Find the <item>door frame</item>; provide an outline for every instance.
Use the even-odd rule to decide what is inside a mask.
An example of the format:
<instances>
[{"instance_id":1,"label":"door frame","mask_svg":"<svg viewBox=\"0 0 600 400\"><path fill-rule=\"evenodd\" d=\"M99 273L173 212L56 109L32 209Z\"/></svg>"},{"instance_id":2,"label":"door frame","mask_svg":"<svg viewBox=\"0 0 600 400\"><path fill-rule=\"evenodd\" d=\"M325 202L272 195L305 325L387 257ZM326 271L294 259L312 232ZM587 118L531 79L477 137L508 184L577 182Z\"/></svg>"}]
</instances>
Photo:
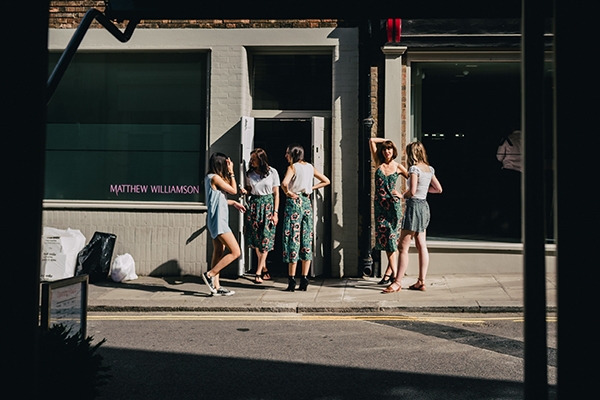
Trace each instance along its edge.
<instances>
[{"instance_id":1,"label":"door frame","mask_svg":"<svg viewBox=\"0 0 600 400\"><path fill-rule=\"evenodd\" d=\"M330 200L325 189L321 188L313 193L313 213L314 223L313 260L310 273L312 277L323 274L325 262L324 257L329 253L326 248L328 242L325 211L328 209L327 204ZM328 139L327 134L329 130L327 124L329 119L323 116L311 115L310 117L286 118L258 118L262 120L269 120L275 122L311 122L311 163L322 173L326 173L326 164L328 160L326 154L327 148L326 144ZM240 135L240 184L245 185L245 173L249 167L250 153L254 149L255 129L255 117L242 116L240 120L241 124ZM243 276L253 270L253 249L247 248L244 239L244 218L240 218L238 233L242 256L238 259L238 275Z\"/></svg>"}]
</instances>

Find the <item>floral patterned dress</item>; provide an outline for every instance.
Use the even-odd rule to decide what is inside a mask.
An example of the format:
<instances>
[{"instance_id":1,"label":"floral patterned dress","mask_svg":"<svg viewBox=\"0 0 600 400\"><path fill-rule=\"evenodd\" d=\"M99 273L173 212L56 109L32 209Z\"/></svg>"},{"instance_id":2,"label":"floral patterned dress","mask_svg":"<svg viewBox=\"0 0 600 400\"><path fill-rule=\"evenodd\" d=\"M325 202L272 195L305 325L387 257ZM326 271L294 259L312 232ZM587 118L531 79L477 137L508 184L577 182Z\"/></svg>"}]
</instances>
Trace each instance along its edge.
<instances>
[{"instance_id":1,"label":"floral patterned dress","mask_svg":"<svg viewBox=\"0 0 600 400\"><path fill-rule=\"evenodd\" d=\"M402 211L402 204L400 199L392 195L392 190L394 190L399 175L397 171L391 174L386 176L380 167L376 169L375 176L375 191L374 204L375 228L375 250L390 252L394 252L398 250L399 231L401 227Z\"/></svg>"}]
</instances>

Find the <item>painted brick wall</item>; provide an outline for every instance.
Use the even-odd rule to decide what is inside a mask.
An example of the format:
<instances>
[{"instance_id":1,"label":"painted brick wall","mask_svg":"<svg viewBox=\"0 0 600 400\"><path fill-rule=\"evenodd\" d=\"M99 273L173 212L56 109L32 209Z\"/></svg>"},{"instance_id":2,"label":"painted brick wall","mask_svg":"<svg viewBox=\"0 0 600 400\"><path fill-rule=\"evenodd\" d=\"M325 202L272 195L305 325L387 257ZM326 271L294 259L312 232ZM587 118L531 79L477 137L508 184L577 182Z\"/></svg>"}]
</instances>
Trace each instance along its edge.
<instances>
[{"instance_id":1,"label":"painted brick wall","mask_svg":"<svg viewBox=\"0 0 600 400\"><path fill-rule=\"evenodd\" d=\"M44 210L42 226L63 229L71 228L80 230L86 238L86 244L91 239L95 231L115 234L117 237L113 257L126 253L131 254L135 261L136 273L140 275L174 276L182 274L199 275L207 269L207 256L211 257L207 247L210 238L205 227L207 214L199 212L143 212L108 210L104 211L90 210ZM237 268L232 265L228 269ZM232 270L233 275L238 270Z\"/></svg>"},{"instance_id":2,"label":"painted brick wall","mask_svg":"<svg viewBox=\"0 0 600 400\"><path fill-rule=\"evenodd\" d=\"M187 20L183 21L175 20L144 20L138 26L138 28L187 28L210 29L255 28L317 28L343 26L356 26L352 21L341 21L334 19L308 19L286 20L256 20L248 19L226 20L212 20ZM87 11L93 7L101 11L105 9L104 1L92 0L55 0L50 2L49 17L49 27L60 29L73 29L77 27ZM90 28L102 28L101 25L94 21ZM124 28L126 23L120 24Z\"/></svg>"}]
</instances>

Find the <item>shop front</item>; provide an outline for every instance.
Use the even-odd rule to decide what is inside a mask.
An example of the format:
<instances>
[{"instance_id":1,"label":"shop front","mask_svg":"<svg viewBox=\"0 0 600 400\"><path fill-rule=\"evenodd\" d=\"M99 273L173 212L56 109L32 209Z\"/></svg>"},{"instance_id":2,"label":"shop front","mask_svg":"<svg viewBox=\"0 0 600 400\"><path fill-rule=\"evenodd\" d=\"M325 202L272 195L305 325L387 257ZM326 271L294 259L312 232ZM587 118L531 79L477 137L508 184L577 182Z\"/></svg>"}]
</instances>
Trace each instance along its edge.
<instances>
[{"instance_id":1,"label":"shop front","mask_svg":"<svg viewBox=\"0 0 600 400\"><path fill-rule=\"evenodd\" d=\"M443 195L428 195L432 216L427 233L432 260L432 271L455 273L518 271L522 270L521 209L521 173L503 168L499 147L511 133L521 129L521 66L519 21L426 21L402 20L402 34L393 42L383 46L385 73L384 135L403 145L414 140L421 140L427 149L429 160L444 188ZM546 156L546 176L548 191L545 195L546 204L540 205L550 211L553 196L552 183L553 154L551 136L552 106L552 68L548 58L545 67L545 113L548 123L543 128L548 141L538 144L544 147ZM555 253L551 212L546 211L546 221L548 266L553 266Z\"/></svg>"},{"instance_id":2,"label":"shop front","mask_svg":"<svg viewBox=\"0 0 600 400\"><path fill-rule=\"evenodd\" d=\"M206 29L137 29L128 43L120 43L103 29L91 29L87 33L48 105L45 192L43 226L80 229L88 239L96 231L113 233L117 236L115 254L129 253L134 257L138 275L200 275L209 265L212 248L206 228L203 179L206 172L206 161L213 152L223 152L240 163L239 175L243 174L243 146L264 147L281 177L285 172L285 149L289 143L303 143L309 159L331 178L332 186L315 195L318 257L312 274L331 276L357 275L357 190L356 167L357 51L357 29L332 26L321 28ZM73 36L74 30L54 28L49 31L50 72ZM251 252L245 252L245 256L225 270L223 274L235 276L253 272ZM239 213L231 211L230 225L243 241L243 227ZM270 257L276 274L287 274L276 249ZM244 136L249 120L254 130L250 139Z\"/></svg>"}]
</instances>

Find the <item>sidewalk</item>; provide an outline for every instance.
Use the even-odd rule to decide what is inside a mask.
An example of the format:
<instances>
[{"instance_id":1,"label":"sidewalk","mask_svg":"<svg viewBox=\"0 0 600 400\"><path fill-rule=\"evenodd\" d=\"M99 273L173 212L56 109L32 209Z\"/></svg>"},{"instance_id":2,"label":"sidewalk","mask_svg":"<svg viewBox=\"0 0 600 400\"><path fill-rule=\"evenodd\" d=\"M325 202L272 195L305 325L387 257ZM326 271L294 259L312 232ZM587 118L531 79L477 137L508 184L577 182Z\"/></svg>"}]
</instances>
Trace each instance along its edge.
<instances>
[{"instance_id":1,"label":"sidewalk","mask_svg":"<svg viewBox=\"0 0 600 400\"><path fill-rule=\"evenodd\" d=\"M403 290L397 293L381 294L384 285L378 285L379 278L312 279L306 292L286 292L287 278L279 278L259 284L253 284L253 275L231 279L221 278L221 285L236 292L233 296L211 296L200 276L164 277L154 277L142 276L135 280L117 283L111 281L89 284L88 312L136 312L140 311L167 312L183 311L194 312L268 312L342 314L361 313L434 312L502 313L507 312L523 312L524 299L523 290L523 276L519 274L480 274L476 275L430 275L427 280L427 292L406 290L415 281L415 277L406 277L403 281ZM556 312L556 275L548 274L546 278L546 300L548 312Z\"/></svg>"}]
</instances>

